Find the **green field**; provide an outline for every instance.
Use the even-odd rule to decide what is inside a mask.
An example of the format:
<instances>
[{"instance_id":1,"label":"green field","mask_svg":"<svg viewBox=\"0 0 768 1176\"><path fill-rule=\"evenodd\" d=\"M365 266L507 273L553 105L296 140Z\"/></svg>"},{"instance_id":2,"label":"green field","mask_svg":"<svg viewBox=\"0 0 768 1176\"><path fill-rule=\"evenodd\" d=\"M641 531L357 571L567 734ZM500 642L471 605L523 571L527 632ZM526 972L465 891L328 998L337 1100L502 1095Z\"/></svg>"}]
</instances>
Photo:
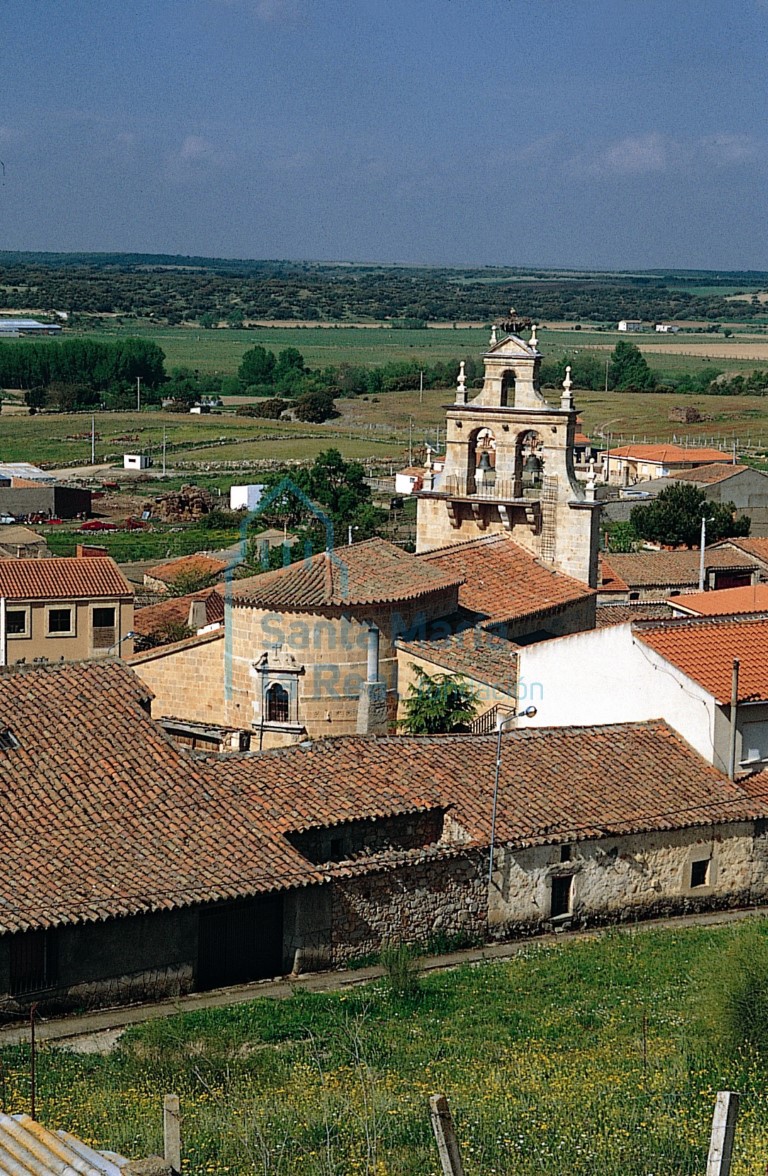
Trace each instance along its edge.
<instances>
[{"instance_id":1,"label":"green field","mask_svg":"<svg viewBox=\"0 0 768 1176\"><path fill-rule=\"evenodd\" d=\"M176 1016L129 1030L111 1054L82 1056L48 1047L38 1058L38 1115L46 1125L76 1132L90 1142L133 1156L160 1151L162 1094L174 1090L181 1098L185 1174L300 1176L438 1176L439 1166L426 1112L429 1094L446 1092L455 1115L467 1176L703 1176L715 1093L723 1087L743 1093L732 1176L763 1176L768 1155L768 1099L762 1062L746 1052L734 1060L714 1047L700 1022L699 987L722 967L723 952L751 928L738 923L729 927L609 932L597 939L566 942L556 947L530 945L515 959L430 975L414 997L397 996L382 982L338 993L293 996ZM4 1110L14 1113L29 1110L29 1048L3 1049Z\"/></svg>"}]
</instances>

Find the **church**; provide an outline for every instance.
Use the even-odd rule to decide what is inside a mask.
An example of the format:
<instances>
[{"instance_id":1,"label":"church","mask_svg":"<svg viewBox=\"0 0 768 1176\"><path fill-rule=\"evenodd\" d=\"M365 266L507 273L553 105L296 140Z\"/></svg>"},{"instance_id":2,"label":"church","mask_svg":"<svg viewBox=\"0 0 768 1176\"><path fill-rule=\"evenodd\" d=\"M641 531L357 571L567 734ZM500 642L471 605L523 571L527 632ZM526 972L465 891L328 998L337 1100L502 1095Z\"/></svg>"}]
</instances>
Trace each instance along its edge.
<instances>
[{"instance_id":1,"label":"church","mask_svg":"<svg viewBox=\"0 0 768 1176\"><path fill-rule=\"evenodd\" d=\"M599 507L592 482L579 484L572 468L576 417L568 374L557 406L548 405L539 388L540 355L534 328L527 342L512 330L499 338L494 327L486 356L483 388L470 400L462 363L454 403L447 407L445 468L438 477L429 461L417 500L417 553L410 554L379 538L325 552L286 567L224 585L225 617L221 629L134 655L129 662L154 695L153 713L173 736L200 748L264 750L328 736L386 733L394 730L417 665L427 673L461 673L478 692L487 727L498 707L514 715L517 693L515 649L520 645L595 627Z\"/></svg>"}]
</instances>

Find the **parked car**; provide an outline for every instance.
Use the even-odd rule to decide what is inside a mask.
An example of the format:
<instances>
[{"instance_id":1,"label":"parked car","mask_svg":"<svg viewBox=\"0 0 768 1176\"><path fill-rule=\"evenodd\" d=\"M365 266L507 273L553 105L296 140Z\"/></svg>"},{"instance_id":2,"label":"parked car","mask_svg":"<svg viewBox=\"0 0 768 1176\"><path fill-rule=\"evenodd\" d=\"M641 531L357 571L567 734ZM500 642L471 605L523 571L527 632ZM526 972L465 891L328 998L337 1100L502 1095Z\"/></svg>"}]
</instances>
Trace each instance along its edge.
<instances>
[{"instance_id":1,"label":"parked car","mask_svg":"<svg viewBox=\"0 0 768 1176\"><path fill-rule=\"evenodd\" d=\"M0 513L0 525L4 525L15 524L16 520L14 516L10 514L6 513Z\"/></svg>"},{"instance_id":2,"label":"parked car","mask_svg":"<svg viewBox=\"0 0 768 1176\"><path fill-rule=\"evenodd\" d=\"M653 496L650 492L632 488L627 489L623 489L620 491L620 495L623 500L646 500L652 498Z\"/></svg>"}]
</instances>

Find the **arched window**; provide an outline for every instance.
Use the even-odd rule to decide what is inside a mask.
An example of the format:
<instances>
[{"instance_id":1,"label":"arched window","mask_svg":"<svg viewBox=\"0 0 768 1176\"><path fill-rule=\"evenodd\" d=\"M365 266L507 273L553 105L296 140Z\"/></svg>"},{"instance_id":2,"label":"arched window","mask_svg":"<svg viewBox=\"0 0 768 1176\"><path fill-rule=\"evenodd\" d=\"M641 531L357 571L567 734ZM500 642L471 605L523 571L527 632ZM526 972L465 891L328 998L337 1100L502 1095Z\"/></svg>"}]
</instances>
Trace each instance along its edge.
<instances>
[{"instance_id":1,"label":"arched window","mask_svg":"<svg viewBox=\"0 0 768 1176\"><path fill-rule=\"evenodd\" d=\"M538 433L533 430L527 430L519 435L516 442L515 459L515 483L521 493L527 488L535 488L540 486L543 480L544 463L541 454L542 442Z\"/></svg>"},{"instance_id":2,"label":"arched window","mask_svg":"<svg viewBox=\"0 0 768 1176\"><path fill-rule=\"evenodd\" d=\"M274 683L268 688L266 698L267 722L287 723L289 719L289 695L286 689L278 683Z\"/></svg>"},{"instance_id":3,"label":"arched window","mask_svg":"<svg viewBox=\"0 0 768 1176\"><path fill-rule=\"evenodd\" d=\"M496 479L496 442L493 432L486 427L477 430L471 434L468 453L469 461L467 484L467 493L472 494L492 494Z\"/></svg>"},{"instance_id":4,"label":"arched window","mask_svg":"<svg viewBox=\"0 0 768 1176\"><path fill-rule=\"evenodd\" d=\"M514 406L515 398L515 390L516 376L514 370L508 370L503 374L500 396L500 406L505 407L510 406Z\"/></svg>"}]
</instances>

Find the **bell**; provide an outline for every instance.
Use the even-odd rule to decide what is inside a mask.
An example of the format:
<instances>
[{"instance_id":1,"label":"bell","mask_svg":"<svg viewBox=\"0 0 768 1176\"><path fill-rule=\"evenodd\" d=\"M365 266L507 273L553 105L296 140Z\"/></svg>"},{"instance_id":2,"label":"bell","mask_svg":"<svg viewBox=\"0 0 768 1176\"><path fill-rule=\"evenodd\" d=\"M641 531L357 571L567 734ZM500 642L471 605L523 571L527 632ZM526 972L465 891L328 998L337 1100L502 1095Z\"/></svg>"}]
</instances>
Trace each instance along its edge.
<instances>
[{"instance_id":1,"label":"bell","mask_svg":"<svg viewBox=\"0 0 768 1176\"><path fill-rule=\"evenodd\" d=\"M536 485L540 481L543 464L541 460L535 453L531 453L523 464L523 475L526 481L531 485Z\"/></svg>"},{"instance_id":2,"label":"bell","mask_svg":"<svg viewBox=\"0 0 768 1176\"><path fill-rule=\"evenodd\" d=\"M487 451L483 451L478 465L478 471L485 475L492 470L492 468L489 455Z\"/></svg>"}]
</instances>

